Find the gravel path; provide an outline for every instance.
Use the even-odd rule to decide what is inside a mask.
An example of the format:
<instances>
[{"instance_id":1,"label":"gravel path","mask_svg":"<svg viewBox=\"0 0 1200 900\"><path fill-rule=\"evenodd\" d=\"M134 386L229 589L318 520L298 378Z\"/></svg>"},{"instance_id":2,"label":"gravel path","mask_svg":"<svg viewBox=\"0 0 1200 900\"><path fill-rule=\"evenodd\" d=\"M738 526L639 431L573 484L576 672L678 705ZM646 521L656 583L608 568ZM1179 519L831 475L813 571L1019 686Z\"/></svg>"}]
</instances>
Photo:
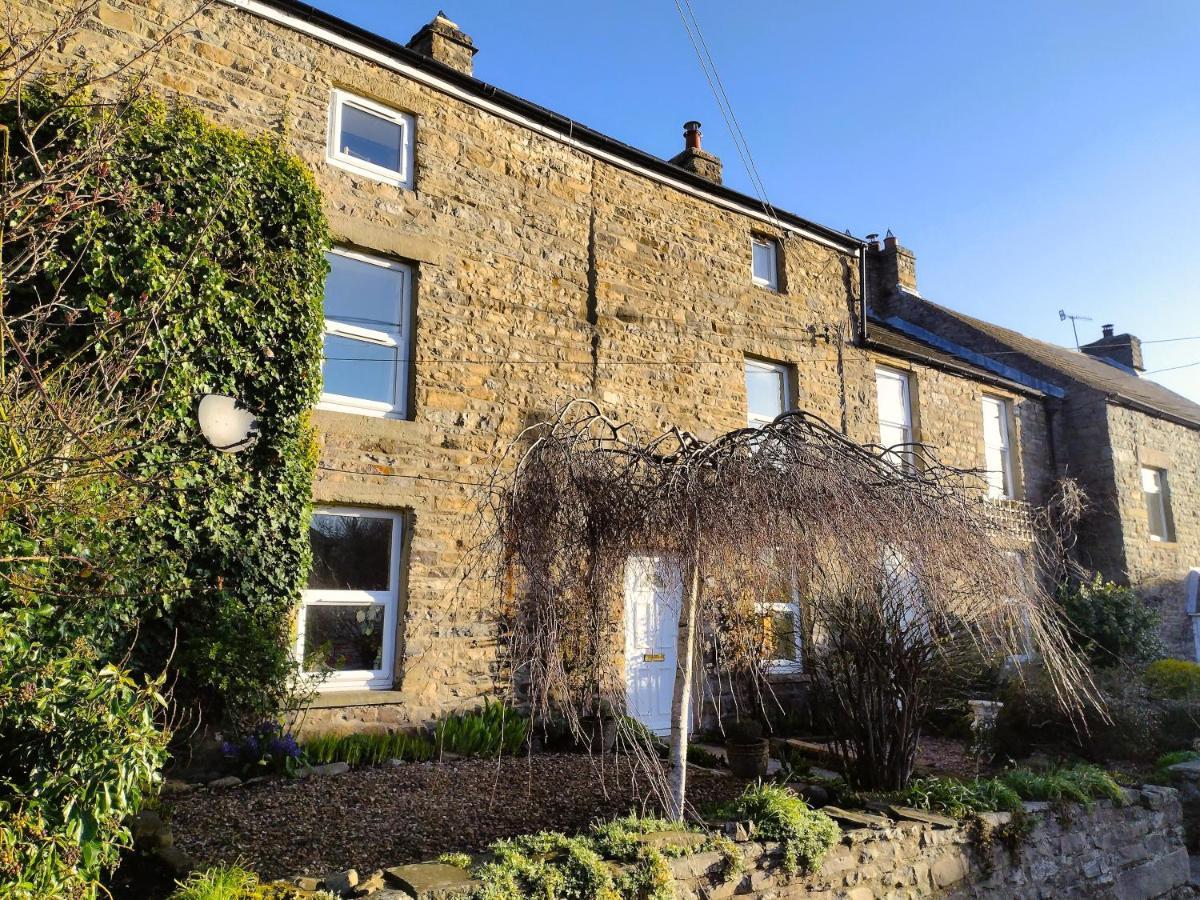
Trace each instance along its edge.
<instances>
[{"instance_id":1,"label":"gravel path","mask_svg":"<svg viewBox=\"0 0 1200 900\"><path fill-rule=\"evenodd\" d=\"M169 801L175 844L204 863L238 860L268 878L313 874L354 867L361 872L431 858L447 850L479 851L496 839L546 828L570 832L582 829L596 818L613 818L640 806L647 786L636 782L621 758L606 757L602 774L599 759L584 755L548 754L499 761L474 759L440 763L412 763L359 770L339 776L277 781L228 789L201 789ZM689 771L689 801L698 808L733 798L745 783L728 775L693 769Z\"/></svg>"}]
</instances>

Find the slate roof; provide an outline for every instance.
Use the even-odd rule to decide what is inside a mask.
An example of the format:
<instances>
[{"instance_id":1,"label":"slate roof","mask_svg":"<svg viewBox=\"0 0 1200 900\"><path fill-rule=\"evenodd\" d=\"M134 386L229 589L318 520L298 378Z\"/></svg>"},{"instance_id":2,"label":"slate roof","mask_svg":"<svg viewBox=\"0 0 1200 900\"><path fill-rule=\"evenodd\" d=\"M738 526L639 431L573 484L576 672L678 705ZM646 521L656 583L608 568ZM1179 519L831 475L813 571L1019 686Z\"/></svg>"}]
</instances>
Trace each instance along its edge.
<instances>
[{"instance_id":1,"label":"slate roof","mask_svg":"<svg viewBox=\"0 0 1200 900\"><path fill-rule=\"evenodd\" d=\"M1017 332L921 299L926 306L977 331L986 337L1059 374L1062 387L1070 388L1070 381L1104 393L1115 403L1138 409L1149 414L1177 421L1195 428L1200 428L1200 405L1157 383L1078 351L1035 339Z\"/></svg>"}]
</instances>

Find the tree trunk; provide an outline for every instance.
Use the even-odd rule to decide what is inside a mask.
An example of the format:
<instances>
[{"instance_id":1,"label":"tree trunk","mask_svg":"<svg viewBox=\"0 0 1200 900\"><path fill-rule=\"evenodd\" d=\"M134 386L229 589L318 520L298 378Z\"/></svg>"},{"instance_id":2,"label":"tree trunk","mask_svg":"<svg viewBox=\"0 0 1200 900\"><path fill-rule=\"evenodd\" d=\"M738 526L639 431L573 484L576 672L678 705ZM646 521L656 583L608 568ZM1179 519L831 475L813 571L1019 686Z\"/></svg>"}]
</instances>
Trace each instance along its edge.
<instances>
[{"instance_id":1,"label":"tree trunk","mask_svg":"<svg viewBox=\"0 0 1200 900\"><path fill-rule=\"evenodd\" d=\"M669 818L675 821L683 821L686 795L687 747L690 722L690 708L695 650L695 632L700 580L698 549L684 571L677 636L676 657L676 670L673 689L671 724L670 757L672 767Z\"/></svg>"}]
</instances>

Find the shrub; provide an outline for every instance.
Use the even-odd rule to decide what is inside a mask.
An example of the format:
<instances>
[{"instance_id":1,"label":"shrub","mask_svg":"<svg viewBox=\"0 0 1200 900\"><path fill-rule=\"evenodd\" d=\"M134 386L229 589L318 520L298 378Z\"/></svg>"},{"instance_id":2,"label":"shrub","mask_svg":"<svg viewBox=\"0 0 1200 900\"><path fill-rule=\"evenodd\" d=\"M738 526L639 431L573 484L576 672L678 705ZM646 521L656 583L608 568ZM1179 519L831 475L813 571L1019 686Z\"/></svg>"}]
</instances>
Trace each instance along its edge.
<instances>
[{"instance_id":1,"label":"shrub","mask_svg":"<svg viewBox=\"0 0 1200 900\"><path fill-rule=\"evenodd\" d=\"M130 835L123 822L139 809L157 777L165 755L165 736L157 723L163 712L162 680L140 686L122 669L100 662L86 641L78 640L65 647L45 643L31 636L45 628L52 609L0 609L0 885L0 895L19 897L95 897L100 877L116 864L121 848L130 845Z\"/></svg>"},{"instance_id":2,"label":"shrub","mask_svg":"<svg viewBox=\"0 0 1200 900\"><path fill-rule=\"evenodd\" d=\"M39 139L43 161L88 139L101 116L117 140L105 157L110 183L122 187L98 204L82 204L32 276L6 290L5 303L15 314L53 296L72 326L44 351L80 365L139 332L149 315L162 308L151 338L140 342L121 386L133 394L145 388L155 400L145 409L144 435L126 436L134 451L121 470L163 490L85 540L88 548L119 539L128 555L154 566L159 559L179 559L163 585L135 577L102 593L115 602L93 604L83 634L105 635L112 643L97 650L118 659L128 650L129 635L139 635L130 662L139 671L158 673L170 663L177 699L229 710L251 725L276 712L292 664L293 615L310 565L307 529L315 455L309 417L319 393L325 248L329 242L319 192L307 167L285 150L278 136L248 137L208 123L196 109L144 99L114 108L72 100L69 115L52 115L64 102L52 87L36 86L0 110L0 124L12 129L9 166L18 173L31 169L22 129L51 113ZM198 396L213 391L236 396L258 416L259 434L253 446L238 454L220 453L202 442L193 414Z\"/></svg>"},{"instance_id":3,"label":"shrub","mask_svg":"<svg viewBox=\"0 0 1200 900\"><path fill-rule=\"evenodd\" d=\"M353 767L379 765L393 759L421 761L433 758L436 749L426 736L397 733L363 733L341 734L332 733L310 737L303 742L302 748L308 763L316 765L344 761Z\"/></svg>"},{"instance_id":4,"label":"shrub","mask_svg":"<svg viewBox=\"0 0 1200 900\"><path fill-rule=\"evenodd\" d=\"M1176 659L1159 659L1146 666L1144 677L1146 685L1152 696L1167 699L1180 700L1200 698L1200 663Z\"/></svg>"},{"instance_id":5,"label":"shrub","mask_svg":"<svg viewBox=\"0 0 1200 900\"><path fill-rule=\"evenodd\" d=\"M445 751L467 756L482 756L517 755L525 745L530 729L530 718L500 702L486 700L483 706L471 712L453 714L440 720L435 727L434 742L439 751Z\"/></svg>"},{"instance_id":6,"label":"shrub","mask_svg":"<svg viewBox=\"0 0 1200 900\"><path fill-rule=\"evenodd\" d=\"M762 838L781 842L783 846L785 871L818 871L822 859L840 838L840 829L826 814L810 809L800 797L785 787L761 783L748 786L739 797L718 809L718 815L730 819L753 821Z\"/></svg>"},{"instance_id":7,"label":"shrub","mask_svg":"<svg viewBox=\"0 0 1200 900\"><path fill-rule=\"evenodd\" d=\"M1079 650L1087 655L1095 666L1112 666L1122 661L1141 662L1160 658L1165 650L1158 635L1159 617L1131 588L1105 581L1098 575L1091 581L1065 586L1059 592L1059 598L1070 625L1073 638Z\"/></svg>"},{"instance_id":8,"label":"shrub","mask_svg":"<svg viewBox=\"0 0 1200 900\"><path fill-rule=\"evenodd\" d=\"M222 754L228 764L245 777L271 773L293 775L302 764L302 752L293 735L277 723L268 721L260 723L238 740L225 742L222 747Z\"/></svg>"},{"instance_id":9,"label":"shrub","mask_svg":"<svg viewBox=\"0 0 1200 900\"><path fill-rule=\"evenodd\" d=\"M543 832L493 843L489 849L495 859L474 870L473 875L483 883L472 895L478 900L524 900L528 898L545 898L568 897L601 900L616 900L620 897L612 874L601 857L585 839L568 837L554 832Z\"/></svg>"},{"instance_id":10,"label":"shrub","mask_svg":"<svg viewBox=\"0 0 1200 900\"><path fill-rule=\"evenodd\" d=\"M1120 787L1108 773L1098 767L1090 765L1079 765L1067 768L1054 769L1044 772L1036 772L1029 769L1016 769L999 776L999 780L1011 788L1024 800L1060 803L1076 802L1089 807L1094 799L1108 799L1118 803L1124 803L1124 796Z\"/></svg>"}]
</instances>

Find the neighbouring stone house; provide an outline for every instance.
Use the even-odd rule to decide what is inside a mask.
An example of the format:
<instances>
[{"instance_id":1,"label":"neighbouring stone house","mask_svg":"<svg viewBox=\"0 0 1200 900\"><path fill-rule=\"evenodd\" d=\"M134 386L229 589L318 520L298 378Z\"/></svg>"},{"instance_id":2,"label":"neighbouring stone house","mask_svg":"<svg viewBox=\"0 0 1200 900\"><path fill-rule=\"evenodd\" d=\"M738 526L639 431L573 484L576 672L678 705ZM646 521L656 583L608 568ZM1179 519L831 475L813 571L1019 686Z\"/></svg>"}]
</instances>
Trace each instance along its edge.
<instances>
[{"instance_id":1,"label":"neighbouring stone house","mask_svg":"<svg viewBox=\"0 0 1200 900\"><path fill-rule=\"evenodd\" d=\"M1163 639L1173 656L1194 660L1200 658L1200 615L1196 595L1200 546L1200 405L1146 378L1141 341L1131 334L1114 334L1112 325L1103 325L1101 338L1074 350L1043 342L928 301L917 290L913 254L899 247L903 275L878 293L872 313L879 323L995 372L1018 368L1040 381L1051 398L1047 408L1052 425L1047 433L1052 442L1047 451L1053 468L1080 481L1092 504L1081 526L1079 550L1083 562L1111 579L1131 585L1161 612Z\"/></svg>"},{"instance_id":2,"label":"neighbouring stone house","mask_svg":"<svg viewBox=\"0 0 1200 900\"><path fill-rule=\"evenodd\" d=\"M924 338L881 307L893 288L912 276L911 257L891 239L879 246L764 205L721 184L721 162L702 149L699 123L685 125L685 147L668 162L473 78L474 43L440 14L402 46L291 0L220 0L198 10L189 0L101 0L96 17L57 52L95 62L124 58L182 22L179 35L159 52L148 81L157 90L191 100L216 121L254 133L278 131L315 172L336 241L326 293L325 394L315 417L321 443L313 533L316 567L298 621L298 654L337 644L336 674L310 713L307 727L393 727L473 705L496 688L498 645L490 595L461 577L477 524L475 492L499 453L523 428L575 397L592 398L610 415L653 431L673 424L707 438L803 406L863 443L929 443L952 465L985 469L998 530L1017 555L1030 545L1027 503L1040 501L1064 460L1051 418L1067 389L1037 366L996 365ZM626 605L645 604L650 631L626 636L630 702L647 723L658 729L671 703L652 667L673 667L673 616L654 592L631 589ZM803 682L795 642L782 638L774 671L781 685ZM19 8L26 22L49 22L55 3L29 0ZM794 614L785 599L764 612L783 635Z\"/></svg>"}]
</instances>

